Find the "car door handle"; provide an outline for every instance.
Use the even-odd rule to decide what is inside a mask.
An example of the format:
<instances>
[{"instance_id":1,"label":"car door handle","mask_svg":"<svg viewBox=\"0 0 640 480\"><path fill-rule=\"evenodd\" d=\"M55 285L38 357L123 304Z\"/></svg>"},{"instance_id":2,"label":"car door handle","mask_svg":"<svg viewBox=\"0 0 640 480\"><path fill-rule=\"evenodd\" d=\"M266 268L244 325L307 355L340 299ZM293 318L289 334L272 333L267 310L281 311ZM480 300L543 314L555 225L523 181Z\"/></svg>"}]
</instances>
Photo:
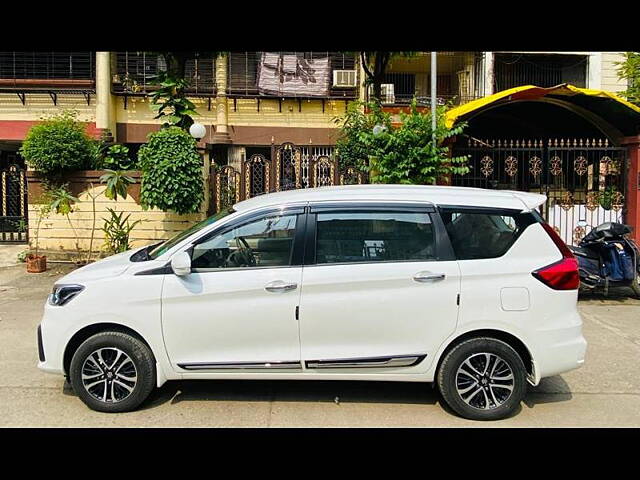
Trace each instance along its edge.
<instances>
[{"instance_id":1,"label":"car door handle","mask_svg":"<svg viewBox=\"0 0 640 480\"><path fill-rule=\"evenodd\" d=\"M297 289L297 283L287 283L281 280L277 280L269 283L265 286L265 290L272 293L285 292Z\"/></svg>"},{"instance_id":2,"label":"car door handle","mask_svg":"<svg viewBox=\"0 0 640 480\"><path fill-rule=\"evenodd\" d=\"M437 281L445 279L445 273L434 273L426 271L422 271L424 272L419 272L414 275L413 278L414 281L423 283Z\"/></svg>"}]
</instances>

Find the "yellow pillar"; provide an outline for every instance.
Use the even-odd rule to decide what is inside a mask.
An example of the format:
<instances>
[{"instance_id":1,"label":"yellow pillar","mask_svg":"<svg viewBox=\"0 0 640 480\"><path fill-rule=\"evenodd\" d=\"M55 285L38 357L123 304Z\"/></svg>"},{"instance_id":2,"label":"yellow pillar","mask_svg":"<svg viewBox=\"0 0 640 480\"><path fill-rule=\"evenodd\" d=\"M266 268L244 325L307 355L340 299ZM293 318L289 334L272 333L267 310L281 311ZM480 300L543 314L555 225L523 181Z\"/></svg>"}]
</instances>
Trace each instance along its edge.
<instances>
[{"instance_id":1,"label":"yellow pillar","mask_svg":"<svg viewBox=\"0 0 640 480\"><path fill-rule=\"evenodd\" d=\"M114 127L113 120L113 115L111 103L111 76L110 71L111 67L110 56L110 52L96 52L96 128L101 134L101 138L106 141L114 141L113 131Z\"/></svg>"},{"instance_id":2,"label":"yellow pillar","mask_svg":"<svg viewBox=\"0 0 640 480\"><path fill-rule=\"evenodd\" d=\"M212 143L217 144L231 144L231 139L228 132L228 117L227 94L227 65L228 59L227 55L221 55L216 60L216 85L217 89L216 102L216 130L212 138Z\"/></svg>"}]
</instances>

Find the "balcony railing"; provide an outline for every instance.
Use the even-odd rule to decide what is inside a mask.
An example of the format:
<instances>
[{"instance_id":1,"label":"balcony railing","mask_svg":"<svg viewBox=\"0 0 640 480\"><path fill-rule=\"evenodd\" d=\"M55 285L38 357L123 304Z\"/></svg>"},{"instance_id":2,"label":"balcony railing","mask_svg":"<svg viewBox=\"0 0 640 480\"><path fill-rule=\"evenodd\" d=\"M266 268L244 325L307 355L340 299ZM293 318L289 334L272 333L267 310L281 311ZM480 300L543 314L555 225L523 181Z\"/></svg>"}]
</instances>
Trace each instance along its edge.
<instances>
[{"instance_id":1,"label":"balcony railing","mask_svg":"<svg viewBox=\"0 0 640 480\"><path fill-rule=\"evenodd\" d=\"M57 90L74 90L93 89L95 84L95 52L0 52L0 89L5 90L26 91L48 89Z\"/></svg>"},{"instance_id":2,"label":"balcony railing","mask_svg":"<svg viewBox=\"0 0 640 480\"><path fill-rule=\"evenodd\" d=\"M115 94L138 95L145 95L157 88L155 78L159 72L166 68L164 59L161 55L144 52L116 52L114 58L115 66L112 81L112 89ZM191 84L186 90L189 95L208 97L216 96L215 61L213 58L194 59L187 61L185 75Z\"/></svg>"},{"instance_id":3,"label":"balcony railing","mask_svg":"<svg viewBox=\"0 0 640 480\"><path fill-rule=\"evenodd\" d=\"M315 98L341 98L352 99L357 97L360 82L355 55L336 52L234 52L229 55L228 72L228 94L233 97ZM334 84L334 73L337 70L353 71L351 78L353 82L341 86Z\"/></svg>"}]
</instances>

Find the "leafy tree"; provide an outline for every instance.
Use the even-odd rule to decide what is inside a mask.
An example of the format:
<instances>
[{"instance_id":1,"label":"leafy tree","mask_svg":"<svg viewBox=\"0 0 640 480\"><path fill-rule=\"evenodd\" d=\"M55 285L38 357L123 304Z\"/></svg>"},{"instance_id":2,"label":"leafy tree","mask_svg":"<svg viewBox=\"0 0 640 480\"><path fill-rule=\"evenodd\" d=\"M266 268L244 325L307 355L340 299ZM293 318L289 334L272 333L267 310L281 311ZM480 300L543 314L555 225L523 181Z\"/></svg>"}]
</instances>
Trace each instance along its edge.
<instances>
[{"instance_id":1,"label":"leafy tree","mask_svg":"<svg viewBox=\"0 0 640 480\"><path fill-rule=\"evenodd\" d=\"M186 90L190 83L185 74L187 62L192 59L215 59L225 52L203 52L163 51L161 52L149 52L161 55L165 59L166 69L158 73L156 81L159 88L150 96L152 101L151 108L158 113L154 118L164 120L163 129L175 125L187 131L194 122L192 116L198 115L194 104L187 98Z\"/></svg>"},{"instance_id":2,"label":"leafy tree","mask_svg":"<svg viewBox=\"0 0 640 480\"><path fill-rule=\"evenodd\" d=\"M78 170L90 167L95 154L95 142L86 132L85 124L77 120L77 113L73 111L66 111L45 119L42 123L33 126L27 134L20 150L21 154L29 166L49 177L55 176L67 171Z\"/></svg>"},{"instance_id":3,"label":"leafy tree","mask_svg":"<svg viewBox=\"0 0 640 480\"><path fill-rule=\"evenodd\" d=\"M627 80L628 85L626 90L620 94L627 98L627 100L635 104L640 105L640 52L625 52L625 60L622 62L616 62L619 67L618 70L618 78Z\"/></svg>"},{"instance_id":4,"label":"leafy tree","mask_svg":"<svg viewBox=\"0 0 640 480\"><path fill-rule=\"evenodd\" d=\"M144 209L156 207L165 211L170 210L180 214L194 213L198 212L204 196L202 165L202 160L196 149L196 141L187 132L176 126L172 126L149 134L149 141L140 148L138 158L143 173L142 180L140 201Z\"/></svg>"},{"instance_id":5,"label":"leafy tree","mask_svg":"<svg viewBox=\"0 0 640 480\"><path fill-rule=\"evenodd\" d=\"M380 107L374 103L367 106L371 109L368 113L353 106L342 119L341 128L341 135L337 143L338 156L342 163L345 155L347 164L368 168L371 181L375 183L430 184L441 181L451 174L463 174L467 172L466 157L449 157L449 147L444 144L447 139L462 133L465 124L458 125L450 129L445 126L445 106L437 109L437 125L434 138L430 114L420 113L414 100L411 105L410 112L400 114L400 124L397 128L391 125L390 115L381 111ZM372 129L377 123L383 127L382 131L376 134Z\"/></svg>"}]
</instances>

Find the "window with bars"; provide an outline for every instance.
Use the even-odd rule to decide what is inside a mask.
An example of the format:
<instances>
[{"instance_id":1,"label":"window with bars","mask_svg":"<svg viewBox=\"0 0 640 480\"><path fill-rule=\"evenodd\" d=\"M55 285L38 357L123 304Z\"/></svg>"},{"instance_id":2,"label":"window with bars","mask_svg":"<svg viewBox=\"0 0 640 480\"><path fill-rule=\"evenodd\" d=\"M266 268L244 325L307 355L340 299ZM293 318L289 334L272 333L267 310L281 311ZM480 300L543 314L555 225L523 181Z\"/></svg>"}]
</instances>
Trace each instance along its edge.
<instances>
[{"instance_id":1,"label":"window with bars","mask_svg":"<svg viewBox=\"0 0 640 480\"><path fill-rule=\"evenodd\" d=\"M167 67L162 55L154 54L147 52L116 52L114 61L113 88L114 93L146 93L155 88L155 76ZM185 76L190 82L187 93L206 96L214 95L216 90L215 77L215 58L195 58L187 61L185 69Z\"/></svg>"},{"instance_id":2,"label":"window with bars","mask_svg":"<svg viewBox=\"0 0 640 480\"><path fill-rule=\"evenodd\" d=\"M95 52L0 52L0 79L17 81L24 80L40 80L44 81L63 80L95 80Z\"/></svg>"},{"instance_id":3,"label":"window with bars","mask_svg":"<svg viewBox=\"0 0 640 480\"><path fill-rule=\"evenodd\" d=\"M586 87L588 56L584 55L534 54L524 54L504 53L495 55L494 62L494 85L495 91L500 91L518 86L531 85L542 87L552 87L564 83L568 83L580 87Z\"/></svg>"},{"instance_id":4,"label":"window with bars","mask_svg":"<svg viewBox=\"0 0 640 480\"><path fill-rule=\"evenodd\" d=\"M319 96L331 98L357 98L357 87L351 88L334 88L333 83L333 71L338 70L357 70L355 55L336 52L232 52L229 57L228 64L228 93L233 96L262 96L283 97L298 97L302 98ZM283 81L305 75L309 70L325 68L328 70L327 89L327 93L319 93L314 82L310 81L306 90L303 85L297 89L283 90L282 94L272 93L269 89L267 94L260 88L259 79L261 64L271 67L283 77ZM297 65L288 65L293 62Z\"/></svg>"}]
</instances>

